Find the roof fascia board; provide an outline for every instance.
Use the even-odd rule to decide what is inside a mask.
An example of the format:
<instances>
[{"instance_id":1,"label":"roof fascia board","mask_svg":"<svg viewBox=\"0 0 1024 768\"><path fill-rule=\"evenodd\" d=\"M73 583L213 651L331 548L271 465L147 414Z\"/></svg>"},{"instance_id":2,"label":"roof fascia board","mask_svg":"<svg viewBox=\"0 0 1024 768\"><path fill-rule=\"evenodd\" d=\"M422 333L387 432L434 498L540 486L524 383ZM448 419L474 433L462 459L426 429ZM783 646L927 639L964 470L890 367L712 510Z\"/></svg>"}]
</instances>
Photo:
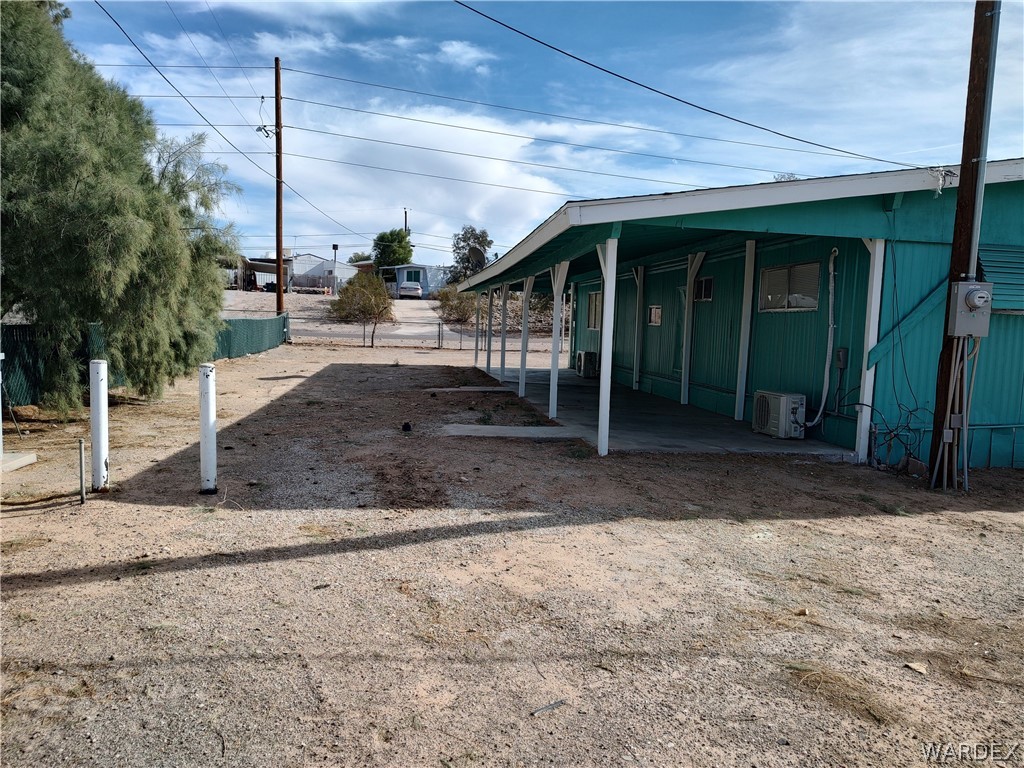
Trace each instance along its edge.
<instances>
[{"instance_id":1,"label":"roof fascia board","mask_svg":"<svg viewBox=\"0 0 1024 768\"><path fill-rule=\"evenodd\" d=\"M697 213L720 212L742 209L917 191L935 191L938 186L937 175L928 169L909 170L858 175L809 179L797 181L691 191L644 198L622 198L575 203L577 207L574 217L582 225L653 219L665 219ZM1001 183L1024 179L1024 159L988 163L986 184ZM944 188L955 188L958 184L958 175L947 181Z\"/></svg>"},{"instance_id":2,"label":"roof fascia board","mask_svg":"<svg viewBox=\"0 0 1024 768\"><path fill-rule=\"evenodd\" d=\"M506 272L572 226L572 210L576 204L564 205L522 241L506 254L457 286L460 291L476 288L483 290L490 282L502 282L494 279L502 273Z\"/></svg>"}]
</instances>

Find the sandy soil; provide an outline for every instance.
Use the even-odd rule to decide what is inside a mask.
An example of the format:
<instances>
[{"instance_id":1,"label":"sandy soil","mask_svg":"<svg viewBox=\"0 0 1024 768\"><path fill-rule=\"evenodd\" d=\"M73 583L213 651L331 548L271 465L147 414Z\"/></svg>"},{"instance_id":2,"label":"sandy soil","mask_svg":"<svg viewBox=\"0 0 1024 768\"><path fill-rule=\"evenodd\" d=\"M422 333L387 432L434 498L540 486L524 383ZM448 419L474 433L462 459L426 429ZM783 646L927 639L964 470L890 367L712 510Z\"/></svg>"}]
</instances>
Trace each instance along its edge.
<instances>
[{"instance_id":1,"label":"sandy soil","mask_svg":"<svg viewBox=\"0 0 1024 768\"><path fill-rule=\"evenodd\" d=\"M0 756L5 766L518 766L527 765L792 766L924 765L923 744L1020 743L1024 724L1022 556L1024 472L977 471L971 496L927 492L915 481L863 468L778 457L615 454L601 460L583 443L440 437L446 423L544 424L544 417L513 396L431 389L489 383L467 353L355 348L305 340L258 356L218 363L219 494L199 496L197 382L184 380L157 403L121 399L111 413L111 492L77 505L77 439L88 434L87 422L28 421L23 439L4 423L7 448L38 451L39 463L3 477L2 547L3 741ZM1021 746L1004 765L1023 764Z\"/></svg>"}]
</instances>

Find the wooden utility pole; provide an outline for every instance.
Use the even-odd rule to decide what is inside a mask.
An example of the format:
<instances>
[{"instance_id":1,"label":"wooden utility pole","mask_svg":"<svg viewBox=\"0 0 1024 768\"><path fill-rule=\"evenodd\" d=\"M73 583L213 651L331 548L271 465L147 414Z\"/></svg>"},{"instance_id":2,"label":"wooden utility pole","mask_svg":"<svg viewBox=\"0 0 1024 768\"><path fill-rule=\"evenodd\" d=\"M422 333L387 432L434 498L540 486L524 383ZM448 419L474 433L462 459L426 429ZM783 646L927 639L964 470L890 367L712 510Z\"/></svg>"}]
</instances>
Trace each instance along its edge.
<instances>
[{"instance_id":1,"label":"wooden utility pole","mask_svg":"<svg viewBox=\"0 0 1024 768\"><path fill-rule=\"evenodd\" d=\"M285 312L284 305L283 232L283 161L282 138L282 103L281 80L281 62L279 57L275 57L275 127L276 149L276 311L279 316Z\"/></svg>"},{"instance_id":2,"label":"wooden utility pole","mask_svg":"<svg viewBox=\"0 0 1024 768\"><path fill-rule=\"evenodd\" d=\"M987 141L1000 7L999 0L980 0L976 3L966 104L963 142L951 254L945 319L950 317L950 305L954 298L953 283L965 280L975 280L987 157ZM946 405L950 399L954 356L955 338L944 325L944 336L937 370L935 403L932 438L930 449L930 466L934 471L949 429ZM945 465L945 471L939 485L953 487L956 474L956 458Z\"/></svg>"}]
</instances>

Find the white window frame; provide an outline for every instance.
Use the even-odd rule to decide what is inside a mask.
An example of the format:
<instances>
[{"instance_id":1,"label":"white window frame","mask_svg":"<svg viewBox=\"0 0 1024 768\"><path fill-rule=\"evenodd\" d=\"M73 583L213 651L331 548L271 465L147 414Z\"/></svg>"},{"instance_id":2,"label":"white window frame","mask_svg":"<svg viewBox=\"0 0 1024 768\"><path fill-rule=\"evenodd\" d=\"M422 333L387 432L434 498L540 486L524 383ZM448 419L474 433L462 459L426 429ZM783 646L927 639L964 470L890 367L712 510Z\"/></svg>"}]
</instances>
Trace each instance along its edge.
<instances>
[{"instance_id":1,"label":"white window frame","mask_svg":"<svg viewBox=\"0 0 1024 768\"><path fill-rule=\"evenodd\" d=\"M662 326L662 305L648 305L648 326Z\"/></svg>"},{"instance_id":2,"label":"white window frame","mask_svg":"<svg viewBox=\"0 0 1024 768\"><path fill-rule=\"evenodd\" d=\"M587 326L588 330L600 330L603 310L603 293L599 291L588 293L587 314Z\"/></svg>"},{"instance_id":3,"label":"white window frame","mask_svg":"<svg viewBox=\"0 0 1024 768\"><path fill-rule=\"evenodd\" d=\"M758 311L770 313L789 312L814 312L818 310L820 305L820 286L821 266L820 262L816 261L770 267L761 268L758 296ZM797 295L793 292L794 282L794 271L813 267L815 271L813 285L815 290L814 299L814 306L809 306L793 303L793 297ZM767 280L773 274L777 277L780 273L784 273L786 282L785 301L784 305L768 306ZM808 294L800 294L809 298Z\"/></svg>"}]
</instances>

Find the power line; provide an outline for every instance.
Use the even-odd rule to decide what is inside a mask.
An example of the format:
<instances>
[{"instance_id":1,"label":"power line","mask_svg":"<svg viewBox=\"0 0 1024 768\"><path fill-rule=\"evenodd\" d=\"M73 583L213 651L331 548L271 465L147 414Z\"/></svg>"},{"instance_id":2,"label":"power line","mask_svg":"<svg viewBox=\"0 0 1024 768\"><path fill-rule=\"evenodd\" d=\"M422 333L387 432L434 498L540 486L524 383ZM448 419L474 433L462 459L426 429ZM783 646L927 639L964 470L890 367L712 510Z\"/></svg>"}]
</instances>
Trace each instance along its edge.
<instances>
[{"instance_id":1,"label":"power line","mask_svg":"<svg viewBox=\"0 0 1024 768\"><path fill-rule=\"evenodd\" d=\"M862 159L909 168L919 168L920 166L879 158L815 142L782 132L711 109L650 86L606 68L561 49L480 11L459 0L452 0L458 5L506 29L571 59L635 86L711 115L742 125L793 141Z\"/></svg>"},{"instance_id":2,"label":"power line","mask_svg":"<svg viewBox=\"0 0 1024 768\"><path fill-rule=\"evenodd\" d=\"M259 95L253 85L246 72L246 68L242 67L240 62L229 40L212 8L207 0L206 5L211 16L214 20L217 26L219 31L234 59L250 87L254 95Z\"/></svg>"},{"instance_id":3,"label":"power line","mask_svg":"<svg viewBox=\"0 0 1024 768\"><path fill-rule=\"evenodd\" d=\"M526 166L624 179L669 185L675 187L685 186L695 188L704 188L694 184L656 179L620 174L567 167L533 162L516 160L443 149L350 135L322 130L288 125L289 129L362 141L404 148L433 152L477 159L494 161Z\"/></svg>"},{"instance_id":4,"label":"power line","mask_svg":"<svg viewBox=\"0 0 1024 768\"><path fill-rule=\"evenodd\" d=\"M468 131L576 148L595 150L627 155L669 161L770 173L784 172L760 168L670 156L582 144L560 140L544 138L489 129L466 126L456 124L392 114L291 97L285 97L287 101L376 116ZM812 174L796 174L804 177Z\"/></svg>"},{"instance_id":5,"label":"power line","mask_svg":"<svg viewBox=\"0 0 1024 768\"><path fill-rule=\"evenodd\" d=\"M530 189L517 186L478 181L405 170L319 157L293 153L284 153L285 156L362 168L442 180L527 192L565 197L583 197L574 193L568 193L557 191Z\"/></svg>"},{"instance_id":6,"label":"power line","mask_svg":"<svg viewBox=\"0 0 1024 768\"><path fill-rule=\"evenodd\" d=\"M225 96L228 96L227 92L217 75L209 66L201 52L182 23L168 0L164 2L169 10L202 62ZM237 104L229 98L230 102L241 119L244 121L245 117L238 108Z\"/></svg>"},{"instance_id":7,"label":"power line","mask_svg":"<svg viewBox=\"0 0 1024 768\"><path fill-rule=\"evenodd\" d=\"M196 113L209 126L230 146L263 173L276 180L277 176L266 170L228 139L170 80L149 58L123 27L98 0L94 0L95 4L104 12L138 52L161 77ZM290 191L326 218L346 230L358 236L363 237L332 217L327 214L287 182L282 182Z\"/></svg>"},{"instance_id":8,"label":"power line","mask_svg":"<svg viewBox=\"0 0 1024 768\"><path fill-rule=\"evenodd\" d=\"M528 109L445 95L386 85L305 70L282 67L283 71L317 77L431 98L539 116L603 126L646 132L682 138L686 138L791 152L836 157L845 157L848 153L837 151L826 152L790 147L712 137L628 124L618 123Z\"/></svg>"}]
</instances>

